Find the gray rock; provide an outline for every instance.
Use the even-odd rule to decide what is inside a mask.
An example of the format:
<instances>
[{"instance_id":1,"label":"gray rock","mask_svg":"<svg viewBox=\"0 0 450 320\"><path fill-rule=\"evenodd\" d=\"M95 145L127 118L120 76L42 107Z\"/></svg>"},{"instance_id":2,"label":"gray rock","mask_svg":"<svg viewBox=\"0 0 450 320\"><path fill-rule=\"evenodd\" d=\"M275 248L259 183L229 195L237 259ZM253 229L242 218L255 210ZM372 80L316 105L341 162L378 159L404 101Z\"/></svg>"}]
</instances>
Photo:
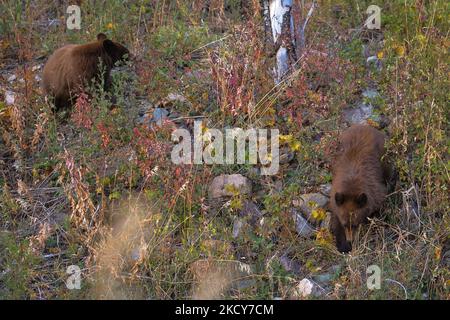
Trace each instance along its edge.
<instances>
[{"instance_id":1,"label":"gray rock","mask_svg":"<svg viewBox=\"0 0 450 320\"><path fill-rule=\"evenodd\" d=\"M311 297L319 297L324 296L327 292L326 290L319 285L314 281L310 279L306 278L305 278L298 282L298 283L295 287L292 293L292 298L297 299L305 299Z\"/></svg>"},{"instance_id":2,"label":"gray rock","mask_svg":"<svg viewBox=\"0 0 450 320\"><path fill-rule=\"evenodd\" d=\"M313 277L314 281L324 284L326 284L330 282L334 279L334 275L329 273L323 273L325 274L321 274L314 276Z\"/></svg>"},{"instance_id":3,"label":"gray rock","mask_svg":"<svg viewBox=\"0 0 450 320\"><path fill-rule=\"evenodd\" d=\"M292 209L291 212L295 225L296 230L299 235L305 238L308 238L312 236L315 232L315 231L310 225L306 219L298 212L294 209Z\"/></svg>"},{"instance_id":4,"label":"gray rock","mask_svg":"<svg viewBox=\"0 0 450 320\"><path fill-rule=\"evenodd\" d=\"M176 93L169 93L166 99L169 102L177 102L186 103L188 101L183 95Z\"/></svg>"},{"instance_id":5,"label":"gray rock","mask_svg":"<svg viewBox=\"0 0 450 320\"><path fill-rule=\"evenodd\" d=\"M350 124L362 124L366 122L366 120L373 116L373 108L372 104L360 103L357 108L353 109L348 109L344 110L344 116L346 121Z\"/></svg>"},{"instance_id":6,"label":"gray rock","mask_svg":"<svg viewBox=\"0 0 450 320\"><path fill-rule=\"evenodd\" d=\"M369 56L366 61L367 64L374 63L375 63L380 60L376 57L378 56Z\"/></svg>"},{"instance_id":7,"label":"gray rock","mask_svg":"<svg viewBox=\"0 0 450 320\"><path fill-rule=\"evenodd\" d=\"M328 197L330 197L331 189L332 185L329 183L325 184L320 185L319 189L320 193Z\"/></svg>"},{"instance_id":8,"label":"gray rock","mask_svg":"<svg viewBox=\"0 0 450 320\"><path fill-rule=\"evenodd\" d=\"M279 159L279 163L281 164L285 164L290 162L294 159L295 155L293 151L292 153L289 149L290 148L283 147L280 151Z\"/></svg>"},{"instance_id":9,"label":"gray rock","mask_svg":"<svg viewBox=\"0 0 450 320\"><path fill-rule=\"evenodd\" d=\"M32 67L32 71L34 72L41 69L43 66L43 64L40 64L36 65Z\"/></svg>"},{"instance_id":10,"label":"gray rock","mask_svg":"<svg viewBox=\"0 0 450 320\"><path fill-rule=\"evenodd\" d=\"M59 19L48 19L48 27L53 27L60 26L61 24L61 20Z\"/></svg>"},{"instance_id":11,"label":"gray rock","mask_svg":"<svg viewBox=\"0 0 450 320\"><path fill-rule=\"evenodd\" d=\"M380 97L380 95L376 89L367 89L362 92L363 97L370 99L374 99Z\"/></svg>"},{"instance_id":12,"label":"gray rock","mask_svg":"<svg viewBox=\"0 0 450 320\"><path fill-rule=\"evenodd\" d=\"M326 285L337 278L338 277L340 273L342 268L341 265L337 264L338 265L334 265L329 268L328 268L327 272L322 274L316 275L312 277L314 281L321 285Z\"/></svg>"},{"instance_id":13,"label":"gray rock","mask_svg":"<svg viewBox=\"0 0 450 320\"><path fill-rule=\"evenodd\" d=\"M239 214L243 217L248 217L251 224L255 225L260 219L263 215L261 211L255 203L251 201L245 201L242 208Z\"/></svg>"},{"instance_id":14,"label":"gray rock","mask_svg":"<svg viewBox=\"0 0 450 320\"><path fill-rule=\"evenodd\" d=\"M138 261L140 258L141 257L140 248L138 248L134 249L131 253L131 259L134 261Z\"/></svg>"},{"instance_id":15,"label":"gray rock","mask_svg":"<svg viewBox=\"0 0 450 320\"><path fill-rule=\"evenodd\" d=\"M161 127L164 121L164 120L168 118L169 113L166 109L162 108L155 108L154 112L153 113L152 121L153 121L160 127Z\"/></svg>"},{"instance_id":16,"label":"gray rock","mask_svg":"<svg viewBox=\"0 0 450 320\"><path fill-rule=\"evenodd\" d=\"M243 224L244 224L242 220L238 218L234 220L232 234L233 238L235 239L239 237Z\"/></svg>"},{"instance_id":17,"label":"gray rock","mask_svg":"<svg viewBox=\"0 0 450 320\"><path fill-rule=\"evenodd\" d=\"M296 207L300 209L301 212L307 220L311 222L315 222L311 215L313 210L319 208L323 208L328 204L329 198L320 193L312 193L308 194L301 195L299 199L293 200L292 204Z\"/></svg>"},{"instance_id":18,"label":"gray rock","mask_svg":"<svg viewBox=\"0 0 450 320\"><path fill-rule=\"evenodd\" d=\"M375 66L375 68L379 73L382 69L382 64L381 60L378 59L377 56L371 56L367 58L366 63L367 66L371 66L371 65Z\"/></svg>"},{"instance_id":19,"label":"gray rock","mask_svg":"<svg viewBox=\"0 0 450 320\"><path fill-rule=\"evenodd\" d=\"M301 265L300 263L292 259L285 253L279 258L280 263L286 271L291 272L298 275L301 271L302 270Z\"/></svg>"},{"instance_id":20,"label":"gray rock","mask_svg":"<svg viewBox=\"0 0 450 320\"><path fill-rule=\"evenodd\" d=\"M215 177L209 187L209 197L212 199L216 199L222 197L234 196L235 192L242 195L247 194L251 194L252 188L251 181L247 178L239 174L232 174L230 175L222 175ZM227 187L230 186L231 188Z\"/></svg>"},{"instance_id":21,"label":"gray rock","mask_svg":"<svg viewBox=\"0 0 450 320\"><path fill-rule=\"evenodd\" d=\"M5 93L5 101L6 105L13 105L15 102L15 93L11 91L7 90Z\"/></svg>"}]
</instances>

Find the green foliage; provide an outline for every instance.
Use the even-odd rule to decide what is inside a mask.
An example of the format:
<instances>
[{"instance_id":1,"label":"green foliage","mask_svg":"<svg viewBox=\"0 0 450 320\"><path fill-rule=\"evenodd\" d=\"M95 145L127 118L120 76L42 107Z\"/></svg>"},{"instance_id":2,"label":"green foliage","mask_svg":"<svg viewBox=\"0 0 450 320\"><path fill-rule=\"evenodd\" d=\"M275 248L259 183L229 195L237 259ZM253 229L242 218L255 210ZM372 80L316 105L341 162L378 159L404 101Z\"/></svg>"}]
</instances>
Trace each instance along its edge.
<instances>
[{"instance_id":1,"label":"green foliage","mask_svg":"<svg viewBox=\"0 0 450 320\"><path fill-rule=\"evenodd\" d=\"M40 259L32 253L29 244L28 240L19 240L13 235L3 231L0 235L0 252L2 253L0 257L0 266L2 271L0 289L0 297L3 299L24 299L30 296L33 293L30 287L35 275L34 268L40 263Z\"/></svg>"}]
</instances>

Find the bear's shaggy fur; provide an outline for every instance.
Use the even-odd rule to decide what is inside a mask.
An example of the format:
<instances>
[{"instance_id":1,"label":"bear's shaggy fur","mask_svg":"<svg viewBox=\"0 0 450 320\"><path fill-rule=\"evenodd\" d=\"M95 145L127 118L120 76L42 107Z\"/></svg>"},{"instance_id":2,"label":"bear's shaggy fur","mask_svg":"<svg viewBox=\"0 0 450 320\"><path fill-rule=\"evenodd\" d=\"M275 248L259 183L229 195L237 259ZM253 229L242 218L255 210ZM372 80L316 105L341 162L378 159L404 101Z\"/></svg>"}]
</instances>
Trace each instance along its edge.
<instances>
[{"instance_id":1,"label":"bear's shaggy fur","mask_svg":"<svg viewBox=\"0 0 450 320\"><path fill-rule=\"evenodd\" d=\"M104 34L100 33L97 37L97 41L82 45L67 45L55 51L50 57L44 67L43 72L43 88L45 93L54 97L55 106L57 110L64 107L69 107L80 90L94 78L98 79L101 74L99 67L101 61L105 69L104 76L105 90L110 86L110 71L117 61L123 61L128 57L129 53L128 49L121 45L108 39Z\"/></svg>"},{"instance_id":2,"label":"bear's shaggy fur","mask_svg":"<svg viewBox=\"0 0 450 320\"><path fill-rule=\"evenodd\" d=\"M335 237L338 250L342 252L347 252L351 250L352 234L359 225L364 222L381 208L387 193L386 181L388 174L387 166L382 163L382 157L384 153L385 135L378 130L368 125L354 125L342 133L339 140L338 154L333 165L333 177L331 193L330 206L332 212L331 225L331 230Z\"/></svg>"}]
</instances>

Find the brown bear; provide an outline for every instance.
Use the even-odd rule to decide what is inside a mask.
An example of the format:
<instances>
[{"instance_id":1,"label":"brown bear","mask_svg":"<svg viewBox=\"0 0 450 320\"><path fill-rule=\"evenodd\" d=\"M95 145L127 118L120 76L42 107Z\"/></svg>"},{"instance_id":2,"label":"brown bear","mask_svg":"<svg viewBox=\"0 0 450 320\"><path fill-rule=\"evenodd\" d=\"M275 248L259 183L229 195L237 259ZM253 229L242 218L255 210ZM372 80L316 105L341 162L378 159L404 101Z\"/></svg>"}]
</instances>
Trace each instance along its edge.
<instances>
[{"instance_id":1,"label":"brown bear","mask_svg":"<svg viewBox=\"0 0 450 320\"><path fill-rule=\"evenodd\" d=\"M81 45L67 45L55 51L50 57L44 67L43 72L43 88L45 93L54 97L54 102L56 110L70 106L79 91L94 78L99 79L101 75L100 60L104 66L104 77L105 91L110 85L110 71L117 61L125 61L129 55L128 49L121 45L108 39L105 34L101 33L97 35L97 41Z\"/></svg>"},{"instance_id":2,"label":"brown bear","mask_svg":"<svg viewBox=\"0 0 450 320\"><path fill-rule=\"evenodd\" d=\"M333 175L330 204L332 214L330 228L335 238L337 247L340 252L351 252L352 235L357 228L381 208L387 194L386 182L389 174L387 165L382 162L382 157L384 153L385 135L378 130L368 125L354 125L343 132L339 139L338 153L332 167Z\"/></svg>"}]
</instances>

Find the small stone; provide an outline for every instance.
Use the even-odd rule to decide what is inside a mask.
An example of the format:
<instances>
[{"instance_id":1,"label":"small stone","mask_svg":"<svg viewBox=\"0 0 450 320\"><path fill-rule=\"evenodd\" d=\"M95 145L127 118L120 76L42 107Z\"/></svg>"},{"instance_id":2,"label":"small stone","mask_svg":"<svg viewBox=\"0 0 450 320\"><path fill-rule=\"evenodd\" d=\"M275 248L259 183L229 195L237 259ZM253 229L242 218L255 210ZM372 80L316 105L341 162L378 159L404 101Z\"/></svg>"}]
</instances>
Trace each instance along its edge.
<instances>
[{"instance_id":1,"label":"small stone","mask_svg":"<svg viewBox=\"0 0 450 320\"><path fill-rule=\"evenodd\" d=\"M295 199L292 203L294 206L299 208L301 212L308 221L312 222L316 222L312 216L313 210L320 208L324 208L327 204L329 200L327 197L320 193L311 193L300 196L300 199Z\"/></svg>"},{"instance_id":2,"label":"small stone","mask_svg":"<svg viewBox=\"0 0 450 320\"><path fill-rule=\"evenodd\" d=\"M450 250L446 250L448 251L445 251L443 255L441 257L441 262L444 266L449 267L450 267Z\"/></svg>"},{"instance_id":3,"label":"small stone","mask_svg":"<svg viewBox=\"0 0 450 320\"><path fill-rule=\"evenodd\" d=\"M360 104L359 104L357 108L353 109L348 109L344 110L344 116L346 121L351 124L362 124L366 123L366 120L373 116L373 106L370 104L362 103Z\"/></svg>"},{"instance_id":4,"label":"small stone","mask_svg":"<svg viewBox=\"0 0 450 320\"><path fill-rule=\"evenodd\" d=\"M332 281L334 277L335 276L329 273L325 273L323 274L317 275L313 277L315 281L325 284L326 284Z\"/></svg>"},{"instance_id":5,"label":"small stone","mask_svg":"<svg viewBox=\"0 0 450 320\"><path fill-rule=\"evenodd\" d=\"M49 19L48 22L48 27L57 26L61 25L61 20L59 19Z\"/></svg>"},{"instance_id":6,"label":"small stone","mask_svg":"<svg viewBox=\"0 0 450 320\"><path fill-rule=\"evenodd\" d=\"M330 196L331 190L332 185L328 183L326 184L324 184L320 185L319 189L320 193L328 197Z\"/></svg>"},{"instance_id":7,"label":"small stone","mask_svg":"<svg viewBox=\"0 0 450 320\"><path fill-rule=\"evenodd\" d=\"M13 105L15 102L15 96L14 92L7 90L5 94L5 101L6 105Z\"/></svg>"},{"instance_id":8,"label":"small stone","mask_svg":"<svg viewBox=\"0 0 450 320\"><path fill-rule=\"evenodd\" d=\"M338 278L340 273L342 269L341 265L337 264L329 267L326 273L325 273L313 276L313 280L321 285L327 285L333 280Z\"/></svg>"},{"instance_id":9,"label":"small stone","mask_svg":"<svg viewBox=\"0 0 450 320\"><path fill-rule=\"evenodd\" d=\"M131 253L131 259L134 261L138 261L140 258L141 257L140 250L141 249L138 248L134 249Z\"/></svg>"},{"instance_id":10,"label":"small stone","mask_svg":"<svg viewBox=\"0 0 450 320\"><path fill-rule=\"evenodd\" d=\"M294 209L292 209L291 214L292 214L296 229L297 233L301 236L307 238L311 237L315 232L315 230L311 227L306 219L299 213Z\"/></svg>"},{"instance_id":11,"label":"small stone","mask_svg":"<svg viewBox=\"0 0 450 320\"><path fill-rule=\"evenodd\" d=\"M378 97L380 97L380 95L377 90L373 89L367 89L362 92L363 97L370 99L374 99Z\"/></svg>"},{"instance_id":12,"label":"small stone","mask_svg":"<svg viewBox=\"0 0 450 320\"><path fill-rule=\"evenodd\" d=\"M304 298L310 296L312 293L314 285L309 279L305 278L298 283L298 284L296 288L296 293L297 293L299 297L303 297Z\"/></svg>"},{"instance_id":13,"label":"small stone","mask_svg":"<svg viewBox=\"0 0 450 320\"><path fill-rule=\"evenodd\" d=\"M243 225L243 223L241 219L235 219L233 226L232 235L234 239L238 238L240 234L241 229Z\"/></svg>"},{"instance_id":14,"label":"small stone","mask_svg":"<svg viewBox=\"0 0 450 320\"><path fill-rule=\"evenodd\" d=\"M263 214L256 204L252 201L245 201L242 208L239 214L243 217L249 217L249 219L250 223L254 225L259 221L260 221Z\"/></svg>"},{"instance_id":15,"label":"small stone","mask_svg":"<svg viewBox=\"0 0 450 320\"><path fill-rule=\"evenodd\" d=\"M251 194L252 188L251 181L247 178L239 174L232 174L230 175L222 175L215 177L209 187L209 195L211 199L215 199L223 197L233 196L237 194L243 195L247 194Z\"/></svg>"},{"instance_id":16,"label":"small stone","mask_svg":"<svg viewBox=\"0 0 450 320\"><path fill-rule=\"evenodd\" d=\"M164 121L164 120L168 118L169 113L166 109L162 108L155 108L154 113L153 111L153 116L152 120L160 127L161 127Z\"/></svg>"},{"instance_id":17,"label":"small stone","mask_svg":"<svg viewBox=\"0 0 450 320\"><path fill-rule=\"evenodd\" d=\"M291 272L295 274L300 274L302 268L300 263L292 259L285 253L279 258L280 263L287 272Z\"/></svg>"},{"instance_id":18,"label":"small stone","mask_svg":"<svg viewBox=\"0 0 450 320\"><path fill-rule=\"evenodd\" d=\"M183 95L176 93L171 93L166 97L166 101L167 100L171 102L180 102L184 103L188 101L187 100Z\"/></svg>"},{"instance_id":19,"label":"small stone","mask_svg":"<svg viewBox=\"0 0 450 320\"><path fill-rule=\"evenodd\" d=\"M378 60L379 59L375 56L369 56L366 61L368 64L371 63L376 63Z\"/></svg>"},{"instance_id":20,"label":"small stone","mask_svg":"<svg viewBox=\"0 0 450 320\"><path fill-rule=\"evenodd\" d=\"M304 277L297 285L294 289L293 296L293 298L302 299L308 298L311 297L318 297L322 296L326 294L326 290L318 285L317 283L309 279L305 278Z\"/></svg>"},{"instance_id":21,"label":"small stone","mask_svg":"<svg viewBox=\"0 0 450 320\"><path fill-rule=\"evenodd\" d=\"M17 77L14 73L13 75L9 76L7 79L8 82L12 82L16 80Z\"/></svg>"},{"instance_id":22,"label":"small stone","mask_svg":"<svg viewBox=\"0 0 450 320\"><path fill-rule=\"evenodd\" d=\"M280 150L279 163L281 164L285 164L290 162L294 159L295 155L294 153L289 150L289 148L283 148Z\"/></svg>"},{"instance_id":23,"label":"small stone","mask_svg":"<svg viewBox=\"0 0 450 320\"><path fill-rule=\"evenodd\" d=\"M369 56L366 61L366 63L368 66L373 65L375 66L377 71L381 71L382 69L382 64L381 60L379 60L377 56Z\"/></svg>"}]
</instances>

